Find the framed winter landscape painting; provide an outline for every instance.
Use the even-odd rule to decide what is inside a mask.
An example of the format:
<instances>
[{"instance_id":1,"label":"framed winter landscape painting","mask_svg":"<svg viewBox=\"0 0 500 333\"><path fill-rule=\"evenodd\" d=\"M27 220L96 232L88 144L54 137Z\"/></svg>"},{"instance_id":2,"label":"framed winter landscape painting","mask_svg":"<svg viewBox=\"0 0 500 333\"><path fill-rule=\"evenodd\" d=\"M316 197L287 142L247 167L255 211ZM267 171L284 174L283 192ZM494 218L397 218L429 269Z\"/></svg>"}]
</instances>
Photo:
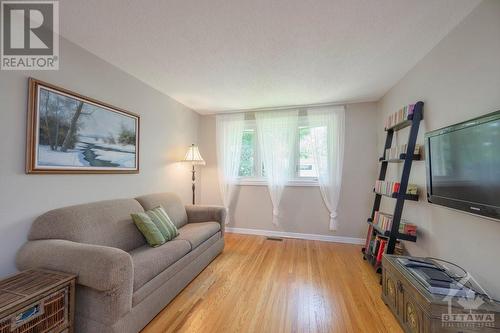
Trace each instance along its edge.
<instances>
[{"instance_id":1,"label":"framed winter landscape painting","mask_svg":"<svg viewBox=\"0 0 500 333\"><path fill-rule=\"evenodd\" d=\"M139 173L139 133L140 117L135 114L83 96L38 80L29 79L29 99L27 141L27 173Z\"/></svg>"}]
</instances>

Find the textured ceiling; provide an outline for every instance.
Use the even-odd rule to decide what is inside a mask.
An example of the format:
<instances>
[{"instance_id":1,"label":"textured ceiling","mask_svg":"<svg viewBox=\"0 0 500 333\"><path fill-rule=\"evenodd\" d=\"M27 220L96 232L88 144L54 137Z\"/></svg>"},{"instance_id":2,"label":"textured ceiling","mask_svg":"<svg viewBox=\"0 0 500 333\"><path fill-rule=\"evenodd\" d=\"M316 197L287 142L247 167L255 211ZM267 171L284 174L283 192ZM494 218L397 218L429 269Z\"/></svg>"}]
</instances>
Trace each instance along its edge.
<instances>
[{"instance_id":1,"label":"textured ceiling","mask_svg":"<svg viewBox=\"0 0 500 333\"><path fill-rule=\"evenodd\" d=\"M141 0L60 0L62 35L77 44L200 113L237 109L334 102L372 101L380 98L478 4L479 0L200 0Z\"/></svg>"}]
</instances>

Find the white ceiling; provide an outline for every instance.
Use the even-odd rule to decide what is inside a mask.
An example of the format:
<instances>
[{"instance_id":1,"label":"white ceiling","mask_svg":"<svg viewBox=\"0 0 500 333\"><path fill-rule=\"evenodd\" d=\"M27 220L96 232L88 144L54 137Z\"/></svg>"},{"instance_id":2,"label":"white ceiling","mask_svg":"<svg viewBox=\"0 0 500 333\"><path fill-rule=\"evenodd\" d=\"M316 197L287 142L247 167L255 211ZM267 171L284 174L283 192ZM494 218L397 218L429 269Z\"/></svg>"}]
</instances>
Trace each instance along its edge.
<instances>
[{"instance_id":1,"label":"white ceiling","mask_svg":"<svg viewBox=\"0 0 500 333\"><path fill-rule=\"evenodd\" d=\"M200 113L239 109L334 102L372 101L380 98L478 4L479 0L183 0L65 0L60 2L62 35L93 53Z\"/></svg>"}]
</instances>

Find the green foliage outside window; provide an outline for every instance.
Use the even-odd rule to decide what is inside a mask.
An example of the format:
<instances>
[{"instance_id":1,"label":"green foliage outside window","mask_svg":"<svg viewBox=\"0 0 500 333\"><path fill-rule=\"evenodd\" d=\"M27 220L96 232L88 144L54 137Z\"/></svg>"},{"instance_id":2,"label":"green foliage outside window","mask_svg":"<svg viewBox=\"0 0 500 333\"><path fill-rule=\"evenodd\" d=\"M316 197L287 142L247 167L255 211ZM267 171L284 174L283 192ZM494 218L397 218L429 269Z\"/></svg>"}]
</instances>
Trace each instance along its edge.
<instances>
[{"instance_id":1,"label":"green foliage outside window","mask_svg":"<svg viewBox=\"0 0 500 333\"><path fill-rule=\"evenodd\" d=\"M245 130L243 134L242 150L241 157L239 176L246 177L253 176L254 172L254 155L255 133L253 130Z\"/></svg>"}]
</instances>

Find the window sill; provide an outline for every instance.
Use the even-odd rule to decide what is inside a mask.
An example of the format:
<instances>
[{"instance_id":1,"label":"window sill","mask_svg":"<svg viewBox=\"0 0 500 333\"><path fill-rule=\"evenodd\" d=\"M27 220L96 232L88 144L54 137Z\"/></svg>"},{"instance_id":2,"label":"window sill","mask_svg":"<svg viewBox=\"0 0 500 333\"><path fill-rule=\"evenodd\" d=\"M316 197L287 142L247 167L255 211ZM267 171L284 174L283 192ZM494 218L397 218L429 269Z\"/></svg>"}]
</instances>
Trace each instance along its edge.
<instances>
[{"instance_id":1,"label":"window sill","mask_svg":"<svg viewBox=\"0 0 500 333\"><path fill-rule=\"evenodd\" d=\"M319 184L317 180L313 179L295 179L290 181L284 186L291 187L315 187L319 186ZM243 186L267 186L267 183L265 179L257 178L248 178L246 179L239 179L236 184L236 185Z\"/></svg>"}]
</instances>

